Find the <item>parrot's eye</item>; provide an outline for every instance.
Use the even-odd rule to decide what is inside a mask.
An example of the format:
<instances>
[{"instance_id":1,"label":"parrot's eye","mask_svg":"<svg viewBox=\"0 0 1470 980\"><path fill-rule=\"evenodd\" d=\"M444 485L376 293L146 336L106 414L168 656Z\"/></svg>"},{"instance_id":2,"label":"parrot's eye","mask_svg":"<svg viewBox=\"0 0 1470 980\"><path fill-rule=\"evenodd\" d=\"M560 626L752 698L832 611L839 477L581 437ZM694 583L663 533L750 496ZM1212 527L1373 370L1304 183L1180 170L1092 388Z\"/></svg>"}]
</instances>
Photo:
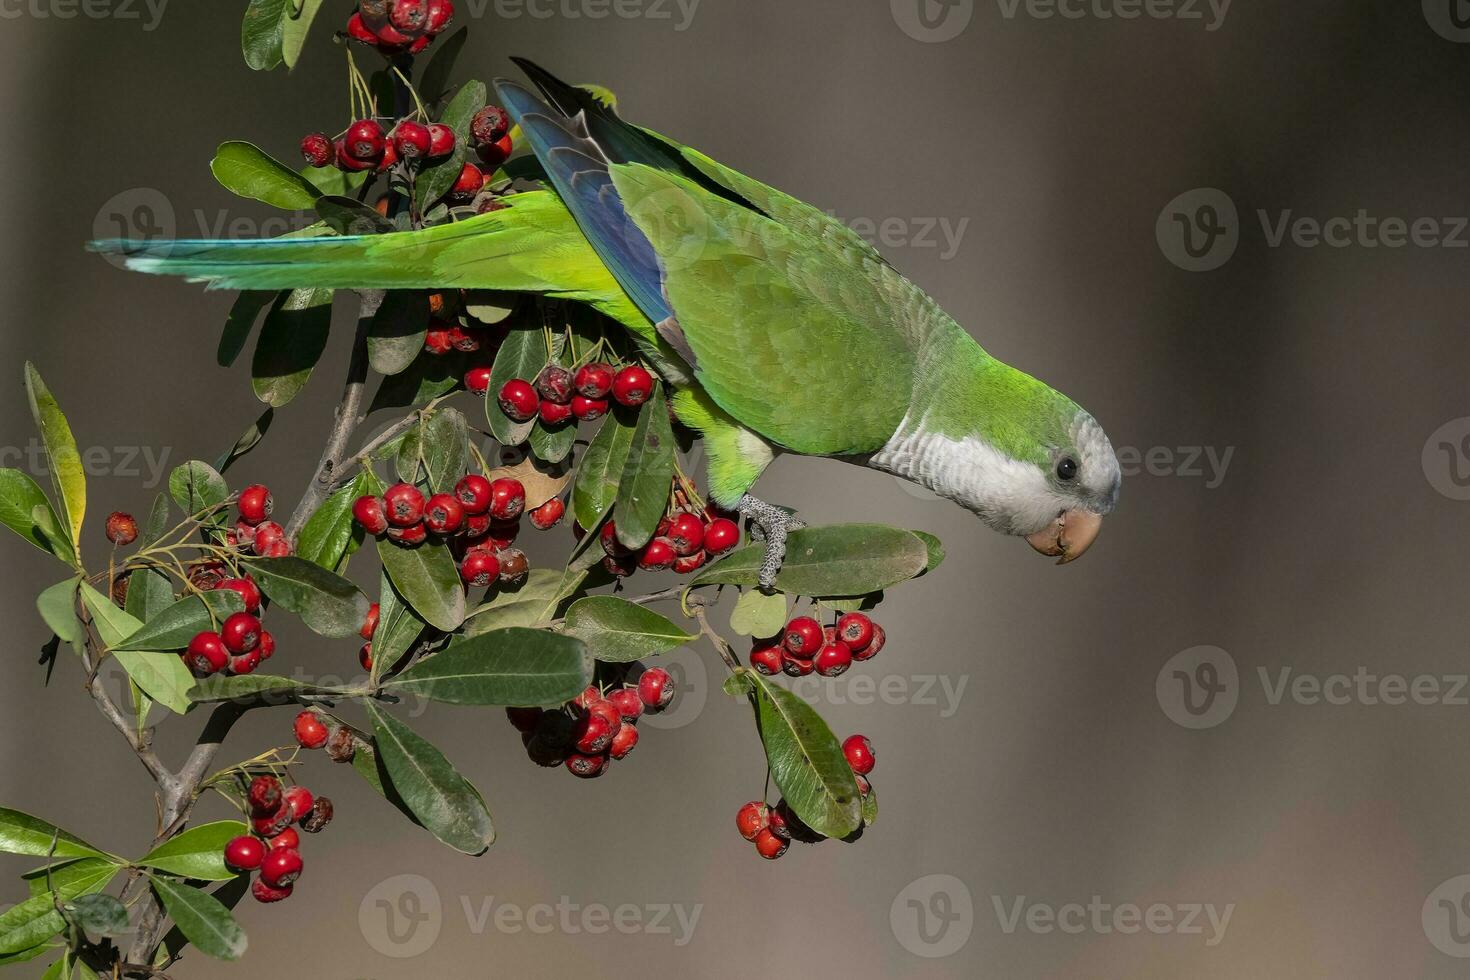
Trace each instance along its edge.
<instances>
[{"instance_id":1,"label":"parrot's eye","mask_svg":"<svg viewBox=\"0 0 1470 980\"><path fill-rule=\"evenodd\" d=\"M1072 457L1064 457L1059 462L1056 469L1057 477L1064 482L1070 482L1076 479L1079 469L1078 463Z\"/></svg>"}]
</instances>

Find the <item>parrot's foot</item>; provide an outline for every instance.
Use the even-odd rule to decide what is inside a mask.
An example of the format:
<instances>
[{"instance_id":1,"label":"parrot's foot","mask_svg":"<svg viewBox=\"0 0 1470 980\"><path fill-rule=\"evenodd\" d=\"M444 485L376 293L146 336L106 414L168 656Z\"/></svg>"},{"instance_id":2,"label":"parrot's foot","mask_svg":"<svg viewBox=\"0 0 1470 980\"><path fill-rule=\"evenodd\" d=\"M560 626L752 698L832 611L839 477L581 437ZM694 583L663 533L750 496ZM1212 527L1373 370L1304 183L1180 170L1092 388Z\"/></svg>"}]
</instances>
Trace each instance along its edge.
<instances>
[{"instance_id":1,"label":"parrot's foot","mask_svg":"<svg viewBox=\"0 0 1470 980\"><path fill-rule=\"evenodd\" d=\"M782 509L746 494L737 505L737 511L752 522L753 529L766 544L765 556L759 571L759 584L762 591L769 593L774 591L776 578L784 562L787 538L790 532L804 528L806 524Z\"/></svg>"}]
</instances>

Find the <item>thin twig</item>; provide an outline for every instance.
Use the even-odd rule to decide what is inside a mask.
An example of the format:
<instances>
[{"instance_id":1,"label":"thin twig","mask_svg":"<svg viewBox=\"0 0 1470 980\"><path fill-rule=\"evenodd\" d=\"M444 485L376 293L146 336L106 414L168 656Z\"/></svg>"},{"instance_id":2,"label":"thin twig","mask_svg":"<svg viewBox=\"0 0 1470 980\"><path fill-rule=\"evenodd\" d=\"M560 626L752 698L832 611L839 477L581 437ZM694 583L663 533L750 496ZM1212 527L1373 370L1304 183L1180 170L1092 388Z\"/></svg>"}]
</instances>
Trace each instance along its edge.
<instances>
[{"instance_id":1,"label":"thin twig","mask_svg":"<svg viewBox=\"0 0 1470 980\"><path fill-rule=\"evenodd\" d=\"M732 646L717 632L709 624L706 612L708 601L705 597L696 595L689 598L685 604L699 624L701 633L708 638L727 666L733 672L740 670L741 665Z\"/></svg>"}]
</instances>

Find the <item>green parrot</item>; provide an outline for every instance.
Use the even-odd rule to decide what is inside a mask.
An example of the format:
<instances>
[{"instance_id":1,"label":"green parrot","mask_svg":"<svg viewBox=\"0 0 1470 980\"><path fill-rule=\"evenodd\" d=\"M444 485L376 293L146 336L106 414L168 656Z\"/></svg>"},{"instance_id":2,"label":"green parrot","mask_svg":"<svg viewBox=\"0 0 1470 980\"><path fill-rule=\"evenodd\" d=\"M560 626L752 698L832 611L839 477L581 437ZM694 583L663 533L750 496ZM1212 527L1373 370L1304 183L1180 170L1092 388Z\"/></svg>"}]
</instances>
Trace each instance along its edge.
<instances>
[{"instance_id":1,"label":"green parrot","mask_svg":"<svg viewBox=\"0 0 1470 980\"><path fill-rule=\"evenodd\" d=\"M1113 447L1094 417L1051 387L992 357L923 291L900 274L866 241L832 216L671 140L623 121L609 101L589 88L569 86L530 62L516 58L540 93L503 79L495 88L545 172L550 189L511 195L502 210L420 231L365 236L257 241L99 242L96 250L123 253L129 268L237 289L482 289L534 293L588 304L627 328L640 353L672 387L676 417L705 436L711 499L749 518L767 543L760 581L769 589L784 559L786 536L802 523L749 492L778 453L843 458L917 483L971 511L998 533L1024 537L1036 550L1067 563L1088 550L1118 498L1122 478Z\"/></svg>"}]
</instances>

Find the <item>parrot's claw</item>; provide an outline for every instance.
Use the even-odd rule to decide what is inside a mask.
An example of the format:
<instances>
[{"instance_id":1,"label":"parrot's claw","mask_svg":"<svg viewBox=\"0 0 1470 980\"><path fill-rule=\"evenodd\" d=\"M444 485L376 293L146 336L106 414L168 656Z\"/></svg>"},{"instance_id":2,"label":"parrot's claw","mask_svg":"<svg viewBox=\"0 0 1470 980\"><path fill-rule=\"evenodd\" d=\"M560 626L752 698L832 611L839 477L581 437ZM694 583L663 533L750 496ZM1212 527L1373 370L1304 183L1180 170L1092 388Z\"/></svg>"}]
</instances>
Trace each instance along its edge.
<instances>
[{"instance_id":1,"label":"parrot's claw","mask_svg":"<svg viewBox=\"0 0 1470 980\"><path fill-rule=\"evenodd\" d=\"M765 542L766 550L759 572L759 585L762 592L770 593L775 591L775 582L785 560L787 536L790 532L804 528L806 524L782 509L746 494L735 509L752 522L752 534Z\"/></svg>"}]
</instances>

